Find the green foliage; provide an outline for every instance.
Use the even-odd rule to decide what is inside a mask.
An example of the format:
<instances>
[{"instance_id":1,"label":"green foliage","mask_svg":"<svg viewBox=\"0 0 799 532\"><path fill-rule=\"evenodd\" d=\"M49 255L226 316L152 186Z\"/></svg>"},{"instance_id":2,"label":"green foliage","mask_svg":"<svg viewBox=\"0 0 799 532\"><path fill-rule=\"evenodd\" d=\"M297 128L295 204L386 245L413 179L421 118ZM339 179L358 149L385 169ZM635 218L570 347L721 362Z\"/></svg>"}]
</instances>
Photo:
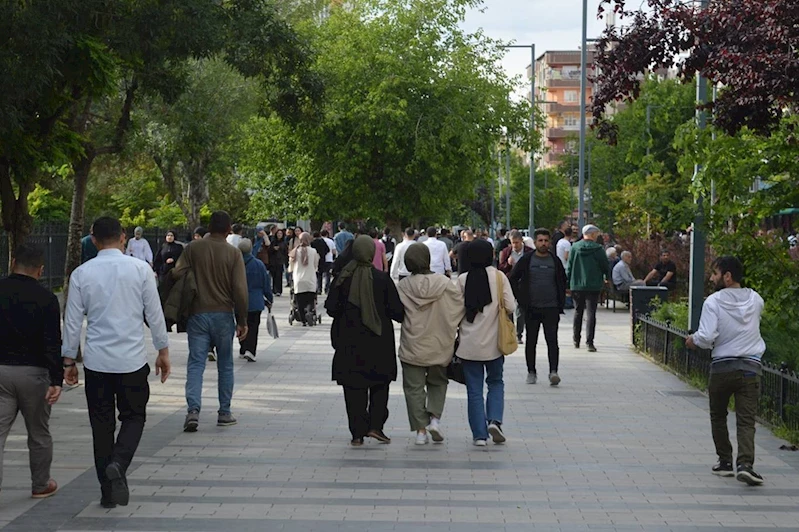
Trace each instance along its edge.
<instances>
[{"instance_id":1,"label":"green foliage","mask_svg":"<svg viewBox=\"0 0 799 532\"><path fill-rule=\"evenodd\" d=\"M132 211L131 207L125 207L122 212L121 216L119 218L122 226L129 229L134 227L147 225L147 220L146 213L143 209L138 212Z\"/></svg>"},{"instance_id":2,"label":"green foliage","mask_svg":"<svg viewBox=\"0 0 799 532\"><path fill-rule=\"evenodd\" d=\"M64 222L69 220L71 203L65 199L56 195L52 191L37 184L34 189L28 196L29 207L31 216L40 221L45 222Z\"/></svg>"},{"instance_id":3,"label":"green foliage","mask_svg":"<svg viewBox=\"0 0 799 532\"><path fill-rule=\"evenodd\" d=\"M653 299L652 304L653 310L649 315L654 319L669 324L674 328L685 331L689 329L688 306L686 302L662 302L658 299Z\"/></svg>"},{"instance_id":4,"label":"green foliage","mask_svg":"<svg viewBox=\"0 0 799 532\"><path fill-rule=\"evenodd\" d=\"M179 205L175 202L168 202L168 198L163 198L158 207L151 209L147 212L147 225L155 227L166 228L185 227L187 224L187 220Z\"/></svg>"},{"instance_id":5,"label":"green foliage","mask_svg":"<svg viewBox=\"0 0 799 532\"><path fill-rule=\"evenodd\" d=\"M356 0L341 8L333 8L325 22L305 28L319 54L312 69L327 87L319 122L293 127L274 117L243 146L242 167L248 188L254 191L259 210L271 207L274 213L289 212L314 218L377 218L398 223L402 220L437 219L474 194L475 186L485 179L484 169L490 166L492 146L497 146L505 126L512 140L524 147L530 146L529 104L509 102L508 97L518 82L506 78L498 61L503 53L498 44L481 34L467 35L458 27L471 0ZM291 189L289 196L276 197L279 190Z\"/></svg>"},{"instance_id":6,"label":"green foliage","mask_svg":"<svg viewBox=\"0 0 799 532\"><path fill-rule=\"evenodd\" d=\"M566 177L552 169L536 170L535 179L535 215L534 220L536 227L553 228L571 213L574 199ZM511 159L511 227L527 228L529 221L529 165L525 165L523 159L514 155Z\"/></svg>"}]
</instances>

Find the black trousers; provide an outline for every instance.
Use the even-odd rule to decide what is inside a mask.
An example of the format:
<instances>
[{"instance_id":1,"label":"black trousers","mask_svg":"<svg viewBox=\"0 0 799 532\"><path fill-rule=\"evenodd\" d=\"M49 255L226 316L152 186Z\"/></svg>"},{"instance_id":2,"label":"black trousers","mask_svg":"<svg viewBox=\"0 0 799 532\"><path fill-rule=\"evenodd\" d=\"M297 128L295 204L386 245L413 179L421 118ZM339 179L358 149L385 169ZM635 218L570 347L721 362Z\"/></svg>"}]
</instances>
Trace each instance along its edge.
<instances>
[{"instance_id":1,"label":"black trousers","mask_svg":"<svg viewBox=\"0 0 799 532\"><path fill-rule=\"evenodd\" d=\"M355 388L347 386L343 386L350 431L353 439L365 437L370 430L382 430L388 418L389 383L382 383L366 388Z\"/></svg>"},{"instance_id":2,"label":"black trousers","mask_svg":"<svg viewBox=\"0 0 799 532\"><path fill-rule=\"evenodd\" d=\"M527 331L527 342L525 346L525 353L528 372L536 373L536 348L540 326L543 325L545 338L547 345L549 368L549 373L556 373L558 370L559 359L558 330L560 316L558 307L552 307L550 308L530 308L526 309L524 318Z\"/></svg>"},{"instance_id":3,"label":"black trousers","mask_svg":"<svg viewBox=\"0 0 799 532\"><path fill-rule=\"evenodd\" d=\"M573 326L573 340L578 343L580 342L582 329L583 315L587 308L587 344L592 346L594 342L596 323L596 312L598 304L600 291L572 291L572 295L575 305L575 312Z\"/></svg>"},{"instance_id":4,"label":"black trousers","mask_svg":"<svg viewBox=\"0 0 799 532\"><path fill-rule=\"evenodd\" d=\"M85 390L92 433L96 471L101 487L104 492L111 488L105 473L106 465L115 461L126 471L132 460L142 436L146 419L146 407L150 394L149 384L147 378L150 372L149 364L145 364L141 369L131 373L118 374L95 372L85 367ZM115 442L114 436L116 427L115 414L119 411L120 430Z\"/></svg>"},{"instance_id":5,"label":"black trousers","mask_svg":"<svg viewBox=\"0 0 799 532\"><path fill-rule=\"evenodd\" d=\"M273 294L278 295L282 294L283 284L282 285L283 279L283 264L271 265L270 263L269 272L272 280L272 284Z\"/></svg>"},{"instance_id":6,"label":"black trousers","mask_svg":"<svg viewBox=\"0 0 799 532\"><path fill-rule=\"evenodd\" d=\"M329 288L331 281L331 271L333 263L327 262L320 262L317 273L317 294L322 294L323 286L323 277L324 279L324 290L326 294L329 290Z\"/></svg>"},{"instance_id":7,"label":"black trousers","mask_svg":"<svg viewBox=\"0 0 799 532\"><path fill-rule=\"evenodd\" d=\"M246 337L243 341L240 341L240 354L244 354L245 350L253 354L256 354L259 327L261 322L261 311L253 311L248 313L247 323L248 327L248 333Z\"/></svg>"},{"instance_id":8,"label":"black trousers","mask_svg":"<svg viewBox=\"0 0 799 532\"><path fill-rule=\"evenodd\" d=\"M301 315L301 323L307 323L307 319L306 314L308 310L313 308L316 296L316 292L304 292L300 293L295 293L295 301Z\"/></svg>"}]
</instances>

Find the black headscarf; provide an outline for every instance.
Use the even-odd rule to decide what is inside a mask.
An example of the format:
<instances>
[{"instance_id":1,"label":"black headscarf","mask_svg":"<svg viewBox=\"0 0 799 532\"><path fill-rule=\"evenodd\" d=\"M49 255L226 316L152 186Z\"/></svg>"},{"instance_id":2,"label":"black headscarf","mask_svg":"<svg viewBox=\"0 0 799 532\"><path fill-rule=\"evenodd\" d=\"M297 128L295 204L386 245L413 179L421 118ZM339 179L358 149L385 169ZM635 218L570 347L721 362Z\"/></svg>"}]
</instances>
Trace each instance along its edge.
<instances>
[{"instance_id":1,"label":"black headscarf","mask_svg":"<svg viewBox=\"0 0 799 532\"><path fill-rule=\"evenodd\" d=\"M467 321L473 323L477 314L483 311L484 307L492 302L489 282L486 268L492 265L494 252L493 248L489 242L479 239L469 243L466 247L466 259L469 266L464 295Z\"/></svg>"}]
</instances>

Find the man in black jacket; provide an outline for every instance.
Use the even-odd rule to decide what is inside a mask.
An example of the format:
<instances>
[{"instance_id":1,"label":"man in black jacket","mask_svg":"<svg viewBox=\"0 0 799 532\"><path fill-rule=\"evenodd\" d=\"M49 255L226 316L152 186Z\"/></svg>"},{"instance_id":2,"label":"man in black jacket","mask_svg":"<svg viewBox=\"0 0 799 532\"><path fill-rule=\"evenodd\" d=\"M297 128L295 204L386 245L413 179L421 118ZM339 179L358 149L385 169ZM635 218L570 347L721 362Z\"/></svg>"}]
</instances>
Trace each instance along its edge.
<instances>
[{"instance_id":1,"label":"man in black jacket","mask_svg":"<svg viewBox=\"0 0 799 532\"><path fill-rule=\"evenodd\" d=\"M15 258L12 262L12 275L0 281L0 460L10 430L17 415L21 411L27 429L33 498L45 498L55 494L58 488L56 481L49 477L53 453L53 443L49 428L50 408L60 397L63 381L61 350L60 306L55 295L37 282L43 273L44 251L36 246L24 244L16 249ZM0 462L0 482L2 479L2 471Z\"/></svg>"},{"instance_id":2,"label":"man in black jacket","mask_svg":"<svg viewBox=\"0 0 799 532\"><path fill-rule=\"evenodd\" d=\"M513 268L509 276L510 282L519 305L525 311L525 325L527 329L527 343L525 349L528 371L527 384L537 383L536 360L536 347L539 328L543 324L548 349L549 369L549 381L552 386L558 385L561 379L558 375L559 349L557 340L559 317L563 312L567 280L565 270L561 262L550 250L550 232L545 229L537 229L534 234L535 242L535 252L523 256Z\"/></svg>"}]
</instances>

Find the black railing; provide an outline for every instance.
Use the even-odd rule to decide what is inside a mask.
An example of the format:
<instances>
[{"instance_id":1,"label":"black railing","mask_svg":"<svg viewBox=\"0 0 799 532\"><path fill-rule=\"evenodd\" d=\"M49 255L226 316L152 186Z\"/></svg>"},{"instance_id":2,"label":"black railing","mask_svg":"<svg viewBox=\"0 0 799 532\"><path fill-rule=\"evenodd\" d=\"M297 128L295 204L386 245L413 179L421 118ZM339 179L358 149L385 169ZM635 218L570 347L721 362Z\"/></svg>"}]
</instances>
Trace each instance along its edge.
<instances>
[{"instance_id":1,"label":"black railing","mask_svg":"<svg viewBox=\"0 0 799 532\"><path fill-rule=\"evenodd\" d=\"M692 350L685 347L685 339L688 335L687 331L680 330L646 316L636 315L633 319L634 341L637 348L678 374L698 384L702 384L706 387L709 375L711 356L709 350ZM786 365L779 367L764 361L761 382L761 393L759 415L761 421L771 425L784 426L793 431L799 431L799 376L788 369Z\"/></svg>"}]
</instances>

